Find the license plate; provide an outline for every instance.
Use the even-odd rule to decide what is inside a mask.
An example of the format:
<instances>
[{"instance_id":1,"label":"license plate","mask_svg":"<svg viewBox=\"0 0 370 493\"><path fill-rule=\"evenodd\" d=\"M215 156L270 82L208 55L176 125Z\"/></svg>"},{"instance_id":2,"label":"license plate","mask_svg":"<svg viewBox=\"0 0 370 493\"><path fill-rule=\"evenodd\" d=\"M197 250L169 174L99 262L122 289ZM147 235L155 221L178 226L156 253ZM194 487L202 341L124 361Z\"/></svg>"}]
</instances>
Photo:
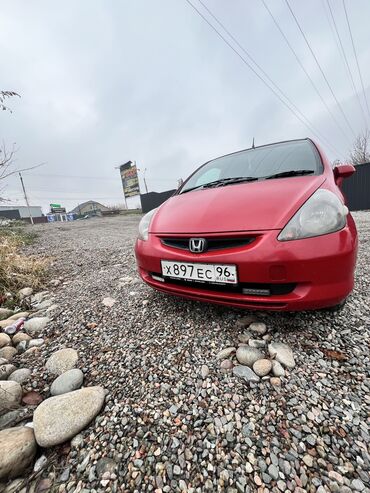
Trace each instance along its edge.
<instances>
[{"instance_id":1,"label":"license plate","mask_svg":"<svg viewBox=\"0 0 370 493\"><path fill-rule=\"evenodd\" d=\"M162 276L178 279L193 281L214 283L227 284L237 284L237 271L235 265L219 264L189 263L169 261L161 260Z\"/></svg>"}]
</instances>

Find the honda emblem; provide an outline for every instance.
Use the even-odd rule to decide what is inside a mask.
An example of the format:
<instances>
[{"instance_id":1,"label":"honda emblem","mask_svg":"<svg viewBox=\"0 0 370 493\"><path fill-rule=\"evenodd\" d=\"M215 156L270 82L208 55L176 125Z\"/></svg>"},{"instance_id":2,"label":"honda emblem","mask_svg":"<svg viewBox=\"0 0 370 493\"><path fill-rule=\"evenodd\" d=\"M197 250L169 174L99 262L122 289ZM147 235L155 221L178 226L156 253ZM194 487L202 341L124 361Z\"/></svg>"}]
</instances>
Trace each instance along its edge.
<instances>
[{"instance_id":1,"label":"honda emblem","mask_svg":"<svg viewBox=\"0 0 370 493\"><path fill-rule=\"evenodd\" d=\"M207 250L207 240L203 238L191 238L189 241L189 250L193 253L201 253Z\"/></svg>"}]
</instances>

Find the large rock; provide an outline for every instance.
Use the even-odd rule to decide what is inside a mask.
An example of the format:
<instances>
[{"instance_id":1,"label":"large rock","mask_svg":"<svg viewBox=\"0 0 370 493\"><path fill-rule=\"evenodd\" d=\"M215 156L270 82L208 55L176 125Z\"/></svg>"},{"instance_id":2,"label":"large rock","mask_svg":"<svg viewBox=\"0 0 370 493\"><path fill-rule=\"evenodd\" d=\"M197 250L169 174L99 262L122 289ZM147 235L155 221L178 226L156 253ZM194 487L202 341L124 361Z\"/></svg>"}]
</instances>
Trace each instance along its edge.
<instances>
[{"instance_id":1,"label":"large rock","mask_svg":"<svg viewBox=\"0 0 370 493\"><path fill-rule=\"evenodd\" d=\"M223 349L216 355L216 358L219 360L227 358L232 354L235 353L236 349L235 347L227 347Z\"/></svg>"},{"instance_id":2,"label":"large rock","mask_svg":"<svg viewBox=\"0 0 370 493\"><path fill-rule=\"evenodd\" d=\"M12 338L12 342L14 346L17 346L20 342L24 341L28 341L31 340L31 337L27 334L23 332L17 332Z\"/></svg>"},{"instance_id":3,"label":"large rock","mask_svg":"<svg viewBox=\"0 0 370 493\"><path fill-rule=\"evenodd\" d=\"M13 372L16 370L16 367L13 365L9 363L8 364L2 365L0 367L0 380L7 380L9 376Z\"/></svg>"},{"instance_id":4,"label":"large rock","mask_svg":"<svg viewBox=\"0 0 370 493\"><path fill-rule=\"evenodd\" d=\"M8 319L12 314L13 316L13 311L10 309L4 308L0 308L0 320L3 320Z\"/></svg>"},{"instance_id":5,"label":"large rock","mask_svg":"<svg viewBox=\"0 0 370 493\"><path fill-rule=\"evenodd\" d=\"M47 325L50 321L50 318L46 317L34 317L34 318L27 320L24 325L24 329L28 334L32 336L39 335Z\"/></svg>"},{"instance_id":6,"label":"large rock","mask_svg":"<svg viewBox=\"0 0 370 493\"><path fill-rule=\"evenodd\" d=\"M270 356L275 358L279 363L288 368L295 368L295 362L293 352L291 348L287 344L279 342L273 342L268 345L268 349Z\"/></svg>"},{"instance_id":7,"label":"large rock","mask_svg":"<svg viewBox=\"0 0 370 493\"><path fill-rule=\"evenodd\" d=\"M25 418L29 412L30 411L26 408L21 408L16 410L10 411L4 415L0 416L0 430L12 427L14 426L24 419L28 419L26 418Z\"/></svg>"},{"instance_id":8,"label":"large rock","mask_svg":"<svg viewBox=\"0 0 370 493\"><path fill-rule=\"evenodd\" d=\"M11 339L8 335L4 333L0 333L0 348L11 345Z\"/></svg>"},{"instance_id":9,"label":"large rock","mask_svg":"<svg viewBox=\"0 0 370 493\"><path fill-rule=\"evenodd\" d=\"M50 392L52 396L60 395L69 392L79 389L82 385L84 376L82 371L79 369L71 369L62 374L53 381Z\"/></svg>"},{"instance_id":10,"label":"large rock","mask_svg":"<svg viewBox=\"0 0 370 493\"><path fill-rule=\"evenodd\" d=\"M247 366L239 365L233 368L233 373L234 375L242 378L246 381L249 382L257 382L261 379Z\"/></svg>"},{"instance_id":11,"label":"large rock","mask_svg":"<svg viewBox=\"0 0 370 493\"><path fill-rule=\"evenodd\" d=\"M10 363L8 361L8 360L2 357L0 359L0 366L6 364Z\"/></svg>"},{"instance_id":12,"label":"large rock","mask_svg":"<svg viewBox=\"0 0 370 493\"><path fill-rule=\"evenodd\" d=\"M103 387L88 387L65 394L49 398L41 403L36 409L33 419L34 428L36 440L39 445L43 447L49 447L60 444L70 439L86 427L91 420L98 414L103 405L105 397L105 393Z\"/></svg>"},{"instance_id":13,"label":"large rock","mask_svg":"<svg viewBox=\"0 0 370 493\"><path fill-rule=\"evenodd\" d=\"M31 370L30 370L26 368L22 368L12 372L8 377L8 381L13 381L18 383L22 385L23 384L29 380L31 375Z\"/></svg>"},{"instance_id":14,"label":"large rock","mask_svg":"<svg viewBox=\"0 0 370 493\"><path fill-rule=\"evenodd\" d=\"M254 348L247 346L239 346L236 353L236 357L239 362L243 365L247 366L252 367L254 363L258 360L263 358L263 354L256 348Z\"/></svg>"},{"instance_id":15,"label":"large rock","mask_svg":"<svg viewBox=\"0 0 370 493\"><path fill-rule=\"evenodd\" d=\"M21 401L22 395L22 390L21 386L17 382L9 381L0 381L0 415L8 411L16 409Z\"/></svg>"},{"instance_id":16,"label":"large rock","mask_svg":"<svg viewBox=\"0 0 370 493\"><path fill-rule=\"evenodd\" d=\"M272 372L275 377L280 377L285 376L285 371L283 367L278 361L274 360L272 362Z\"/></svg>"},{"instance_id":17,"label":"large rock","mask_svg":"<svg viewBox=\"0 0 370 493\"><path fill-rule=\"evenodd\" d=\"M26 287L18 291L18 296L21 300L32 295L33 293L33 288L29 287Z\"/></svg>"},{"instance_id":18,"label":"large rock","mask_svg":"<svg viewBox=\"0 0 370 493\"><path fill-rule=\"evenodd\" d=\"M271 370L272 368L272 364L271 360L265 359L261 359L256 361L253 365L253 371L260 377L266 376Z\"/></svg>"},{"instance_id":19,"label":"large rock","mask_svg":"<svg viewBox=\"0 0 370 493\"><path fill-rule=\"evenodd\" d=\"M30 348L35 347L39 347L43 345L44 343L44 339L40 338L36 338L38 339L31 339L28 343L28 347Z\"/></svg>"},{"instance_id":20,"label":"large rock","mask_svg":"<svg viewBox=\"0 0 370 493\"><path fill-rule=\"evenodd\" d=\"M7 346L0 349L0 358L4 358L8 360L9 361L11 361L13 357L17 354L17 349L13 347L9 346Z\"/></svg>"},{"instance_id":21,"label":"large rock","mask_svg":"<svg viewBox=\"0 0 370 493\"><path fill-rule=\"evenodd\" d=\"M22 311L24 312L19 312L14 314L9 317L9 320L11 320L13 324L14 322L14 321L19 319L22 318L27 318L29 316L29 312L27 311Z\"/></svg>"},{"instance_id":22,"label":"large rock","mask_svg":"<svg viewBox=\"0 0 370 493\"><path fill-rule=\"evenodd\" d=\"M78 355L77 351L71 348L66 348L57 351L50 356L45 365L47 370L51 373L58 375L60 375L68 370L72 369L76 364L78 359Z\"/></svg>"},{"instance_id":23,"label":"large rock","mask_svg":"<svg viewBox=\"0 0 370 493\"><path fill-rule=\"evenodd\" d=\"M264 335L267 331L267 328L265 324L261 322L254 322L249 325L248 329L260 335Z\"/></svg>"},{"instance_id":24,"label":"large rock","mask_svg":"<svg viewBox=\"0 0 370 493\"><path fill-rule=\"evenodd\" d=\"M1 452L0 457L0 479L6 479L16 477L23 473L28 466L30 466L36 454L37 446L34 435L34 431L28 427L18 427L0 431L0 448Z\"/></svg>"}]
</instances>

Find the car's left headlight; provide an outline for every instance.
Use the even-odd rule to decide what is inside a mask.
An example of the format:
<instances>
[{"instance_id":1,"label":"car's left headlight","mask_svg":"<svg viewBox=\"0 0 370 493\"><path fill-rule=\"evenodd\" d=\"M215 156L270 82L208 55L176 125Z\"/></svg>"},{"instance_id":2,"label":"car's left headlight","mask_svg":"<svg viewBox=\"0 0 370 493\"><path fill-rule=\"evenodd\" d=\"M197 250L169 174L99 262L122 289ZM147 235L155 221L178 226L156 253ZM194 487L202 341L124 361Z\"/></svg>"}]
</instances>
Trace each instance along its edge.
<instances>
[{"instance_id":1,"label":"car's left headlight","mask_svg":"<svg viewBox=\"0 0 370 493\"><path fill-rule=\"evenodd\" d=\"M348 213L348 209L333 192L325 189L318 189L303 205L292 218L283 229L278 236L278 240L285 241L300 239L318 236L338 231L344 227L346 223L346 217Z\"/></svg>"},{"instance_id":2,"label":"car's left headlight","mask_svg":"<svg viewBox=\"0 0 370 493\"><path fill-rule=\"evenodd\" d=\"M143 216L139 224L138 233L138 238L142 240L147 241L148 239L149 228L152 218L156 212L158 208L155 208Z\"/></svg>"}]
</instances>

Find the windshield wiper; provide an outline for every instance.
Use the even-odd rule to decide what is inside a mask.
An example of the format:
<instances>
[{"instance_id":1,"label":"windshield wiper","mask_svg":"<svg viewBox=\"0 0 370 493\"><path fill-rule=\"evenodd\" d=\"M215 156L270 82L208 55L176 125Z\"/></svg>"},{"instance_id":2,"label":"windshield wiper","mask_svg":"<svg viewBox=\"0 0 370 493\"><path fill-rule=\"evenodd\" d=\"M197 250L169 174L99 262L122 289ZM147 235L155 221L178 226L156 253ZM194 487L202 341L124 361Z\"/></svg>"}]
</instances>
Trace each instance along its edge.
<instances>
[{"instance_id":1,"label":"windshield wiper","mask_svg":"<svg viewBox=\"0 0 370 493\"><path fill-rule=\"evenodd\" d=\"M264 177L264 179L269 179L285 177L298 176L300 176L314 173L314 170L303 169L301 170L294 170L286 171L278 173L268 176Z\"/></svg>"},{"instance_id":2,"label":"windshield wiper","mask_svg":"<svg viewBox=\"0 0 370 493\"><path fill-rule=\"evenodd\" d=\"M255 181L259 179L256 177L250 177L246 176L248 177L235 177L225 178L217 180L204 184L189 188L181 192L181 194L184 193L197 189L210 188L214 187L223 186L230 184L246 182Z\"/></svg>"},{"instance_id":3,"label":"windshield wiper","mask_svg":"<svg viewBox=\"0 0 370 493\"><path fill-rule=\"evenodd\" d=\"M208 188L227 185L230 184L246 182L255 181L259 179L256 177L252 177L246 176L248 177L233 177L220 179L203 185L203 188Z\"/></svg>"}]
</instances>

